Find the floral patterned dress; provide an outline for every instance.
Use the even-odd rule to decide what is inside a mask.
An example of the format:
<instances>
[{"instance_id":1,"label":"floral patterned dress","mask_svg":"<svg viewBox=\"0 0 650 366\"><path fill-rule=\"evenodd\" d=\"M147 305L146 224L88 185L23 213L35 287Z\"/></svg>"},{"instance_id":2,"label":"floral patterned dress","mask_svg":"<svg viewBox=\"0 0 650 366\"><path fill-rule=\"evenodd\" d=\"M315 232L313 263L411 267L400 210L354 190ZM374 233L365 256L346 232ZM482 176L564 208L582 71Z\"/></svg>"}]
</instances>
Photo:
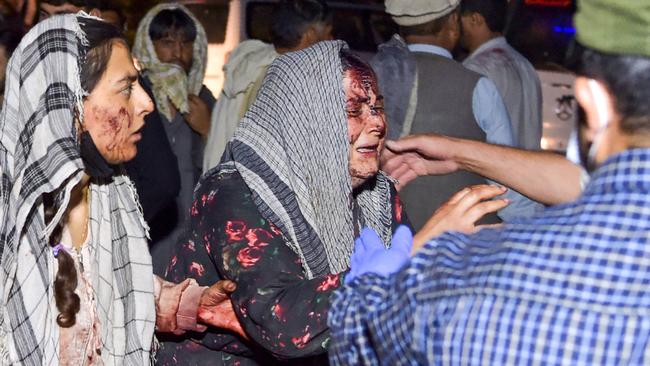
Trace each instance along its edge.
<instances>
[{"instance_id":1,"label":"floral patterned dress","mask_svg":"<svg viewBox=\"0 0 650 366\"><path fill-rule=\"evenodd\" d=\"M252 341L247 342L227 331L211 328L205 333L186 334L184 338L164 338L156 359L159 365L259 365L276 364L277 360L291 360L290 365L327 365L326 355L329 339L327 316L330 295L342 282L344 274L333 274L309 280L305 278L299 257L287 246L281 233L273 224L262 217L253 201L252 194L238 172L215 172L207 174L197 188L191 211L191 229L171 260L167 272L167 279L178 282L188 277L194 278L202 285L210 285L225 277L237 283L237 288L231 299L240 322ZM396 192L392 189L393 230L400 224L409 225Z\"/></svg>"}]
</instances>

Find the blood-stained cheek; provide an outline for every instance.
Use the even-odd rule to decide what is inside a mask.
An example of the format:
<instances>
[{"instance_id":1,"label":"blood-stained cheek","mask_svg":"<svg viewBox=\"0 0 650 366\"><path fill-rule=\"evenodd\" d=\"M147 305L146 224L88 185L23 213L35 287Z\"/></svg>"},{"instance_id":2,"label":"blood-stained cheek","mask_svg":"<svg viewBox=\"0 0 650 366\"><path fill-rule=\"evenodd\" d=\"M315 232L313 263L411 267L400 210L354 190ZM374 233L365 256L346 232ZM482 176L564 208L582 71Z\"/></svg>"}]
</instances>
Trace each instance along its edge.
<instances>
[{"instance_id":1,"label":"blood-stained cheek","mask_svg":"<svg viewBox=\"0 0 650 366\"><path fill-rule=\"evenodd\" d=\"M348 124L349 144L353 144L357 141L363 130L364 124L360 118L348 118Z\"/></svg>"},{"instance_id":2,"label":"blood-stained cheek","mask_svg":"<svg viewBox=\"0 0 650 366\"><path fill-rule=\"evenodd\" d=\"M131 159L135 152L135 148L134 144L129 142L129 137L133 123L133 118L126 108L122 107L118 109L114 109L98 107L93 106L87 110L87 128L99 150L107 161L114 163L122 162Z\"/></svg>"},{"instance_id":3,"label":"blood-stained cheek","mask_svg":"<svg viewBox=\"0 0 650 366\"><path fill-rule=\"evenodd\" d=\"M126 142L132 123L132 117L123 106L118 112L107 113L107 118L104 126L104 130L109 138L110 139L107 147L109 151L123 147L122 145Z\"/></svg>"}]
</instances>

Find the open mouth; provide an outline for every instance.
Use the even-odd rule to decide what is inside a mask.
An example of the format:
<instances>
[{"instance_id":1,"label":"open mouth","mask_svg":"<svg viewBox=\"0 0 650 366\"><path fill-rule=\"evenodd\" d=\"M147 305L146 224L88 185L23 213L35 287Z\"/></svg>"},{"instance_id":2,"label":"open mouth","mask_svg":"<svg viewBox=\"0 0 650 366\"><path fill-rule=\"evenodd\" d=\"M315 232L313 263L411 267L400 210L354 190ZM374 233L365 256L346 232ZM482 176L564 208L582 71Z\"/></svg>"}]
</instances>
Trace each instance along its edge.
<instances>
[{"instance_id":1,"label":"open mouth","mask_svg":"<svg viewBox=\"0 0 650 366\"><path fill-rule=\"evenodd\" d=\"M377 144L373 144L369 145L364 145L356 148L356 151L363 154L367 154L376 153L378 150L379 145Z\"/></svg>"}]
</instances>

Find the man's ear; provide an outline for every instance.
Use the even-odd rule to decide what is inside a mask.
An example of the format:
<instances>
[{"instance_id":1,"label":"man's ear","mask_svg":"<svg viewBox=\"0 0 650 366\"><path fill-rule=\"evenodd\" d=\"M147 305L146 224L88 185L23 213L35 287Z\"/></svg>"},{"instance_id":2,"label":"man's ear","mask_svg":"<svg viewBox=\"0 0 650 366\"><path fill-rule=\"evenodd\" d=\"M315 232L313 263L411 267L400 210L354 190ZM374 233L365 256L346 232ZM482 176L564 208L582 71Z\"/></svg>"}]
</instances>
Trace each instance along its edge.
<instances>
[{"instance_id":1,"label":"man's ear","mask_svg":"<svg viewBox=\"0 0 650 366\"><path fill-rule=\"evenodd\" d=\"M452 37L456 35L456 32L460 34L462 25L461 22L461 16L459 12L455 10L449 17L447 21L447 30L452 36Z\"/></svg>"},{"instance_id":2,"label":"man's ear","mask_svg":"<svg viewBox=\"0 0 650 366\"><path fill-rule=\"evenodd\" d=\"M470 15L470 21L473 26L481 26L485 24L486 23L485 19L482 15L477 12L475 12Z\"/></svg>"},{"instance_id":3,"label":"man's ear","mask_svg":"<svg viewBox=\"0 0 650 366\"><path fill-rule=\"evenodd\" d=\"M89 15L90 15L101 18L101 12L100 10L96 8L92 8L89 13Z\"/></svg>"},{"instance_id":4,"label":"man's ear","mask_svg":"<svg viewBox=\"0 0 650 366\"><path fill-rule=\"evenodd\" d=\"M577 100L585 112L587 125L590 131L595 132L603 128L614 121L616 114L615 109L614 98L602 82L582 76L578 76L575 82L575 95Z\"/></svg>"}]
</instances>

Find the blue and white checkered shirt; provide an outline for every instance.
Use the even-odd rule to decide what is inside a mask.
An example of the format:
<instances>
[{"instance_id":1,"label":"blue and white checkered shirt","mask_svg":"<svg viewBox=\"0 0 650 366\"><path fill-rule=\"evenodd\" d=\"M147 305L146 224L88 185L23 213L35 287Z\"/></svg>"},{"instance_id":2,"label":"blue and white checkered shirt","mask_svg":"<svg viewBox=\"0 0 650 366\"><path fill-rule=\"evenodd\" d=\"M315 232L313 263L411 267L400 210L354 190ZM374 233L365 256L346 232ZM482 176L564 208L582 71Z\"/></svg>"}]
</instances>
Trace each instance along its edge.
<instances>
[{"instance_id":1,"label":"blue and white checkered shirt","mask_svg":"<svg viewBox=\"0 0 650 366\"><path fill-rule=\"evenodd\" d=\"M552 207L531 218L512 222L500 229L486 229L472 236L449 232L427 244L400 272L388 279L373 274L362 276L333 294L329 319L332 335L330 358L333 365L504 365L515 364L538 365L635 365L650 364L650 149L627 150L610 159L595 173L581 198L573 203Z\"/></svg>"}]
</instances>

